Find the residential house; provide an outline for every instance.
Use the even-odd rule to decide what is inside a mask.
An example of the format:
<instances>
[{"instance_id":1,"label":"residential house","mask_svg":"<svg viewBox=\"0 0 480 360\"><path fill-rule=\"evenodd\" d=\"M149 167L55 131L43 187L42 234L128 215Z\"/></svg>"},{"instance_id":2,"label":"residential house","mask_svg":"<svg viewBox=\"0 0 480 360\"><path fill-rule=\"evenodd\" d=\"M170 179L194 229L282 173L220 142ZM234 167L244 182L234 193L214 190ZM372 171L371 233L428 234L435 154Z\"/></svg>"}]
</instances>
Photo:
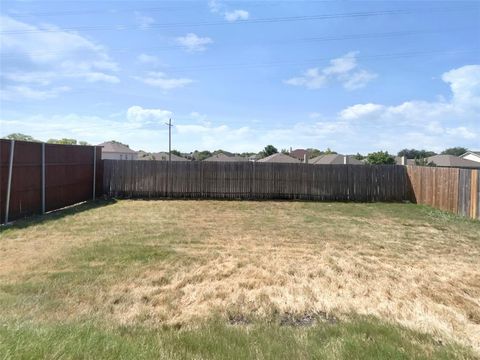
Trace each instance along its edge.
<instances>
[{"instance_id":1,"label":"residential house","mask_svg":"<svg viewBox=\"0 0 480 360\"><path fill-rule=\"evenodd\" d=\"M444 167L449 167L470 168L480 168L480 162L473 161L452 155L436 155L427 158L427 163L431 163L437 166Z\"/></svg>"},{"instance_id":2,"label":"residential house","mask_svg":"<svg viewBox=\"0 0 480 360\"><path fill-rule=\"evenodd\" d=\"M244 157L236 155L232 156L228 156L222 153L217 153L219 154L212 155L212 156L205 159L202 161L208 161L225 162L229 162L248 161L248 159Z\"/></svg>"},{"instance_id":3,"label":"residential house","mask_svg":"<svg viewBox=\"0 0 480 360\"><path fill-rule=\"evenodd\" d=\"M114 141L105 142L98 145L102 147L102 159L121 160L137 160L138 157L137 152L131 149L127 145Z\"/></svg>"},{"instance_id":4,"label":"residential house","mask_svg":"<svg viewBox=\"0 0 480 360\"><path fill-rule=\"evenodd\" d=\"M353 156L352 155L330 154L324 154L326 155L321 155L311 159L309 161L310 164L326 165L331 164L342 164L358 165L362 165L366 164L362 161L357 159Z\"/></svg>"},{"instance_id":5,"label":"residential house","mask_svg":"<svg viewBox=\"0 0 480 360\"><path fill-rule=\"evenodd\" d=\"M160 161L168 161L169 159L169 153L167 152L160 152L156 153L152 153L153 160ZM171 154L171 161L189 161L189 160L181 156L175 155L176 154Z\"/></svg>"},{"instance_id":6,"label":"residential house","mask_svg":"<svg viewBox=\"0 0 480 360\"><path fill-rule=\"evenodd\" d=\"M290 151L289 155L292 157L297 159L301 161L304 161L306 155L308 159L309 153L306 149L296 149L294 150L290 150Z\"/></svg>"},{"instance_id":7,"label":"residential house","mask_svg":"<svg viewBox=\"0 0 480 360\"><path fill-rule=\"evenodd\" d=\"M398 165L416 165L415 159L409 159L404 156L396 156L395 159L395 164Z\"/></svg>"},{"instance_id":8,"label":"residential house","mask_svg":"<svg viewBox=\"0 0 480 360\"><path fill-rule=\"evenodd\" d=\"M480 151L467 151L465 154L461 155L461 158L472 161L479 162L480 162Z\"/></svg>"},{"instance_id":9,"label":"residential house","mask_svg":"<svg viewBox=\"0 0 480 360\"><path fill-rule=\"evenodd\" d=\"M301 162L297 159L285 154L281 153L276 153L261 159L257 161L260 162L279 163L299 163Z\"/></svg>"}]
</instances>

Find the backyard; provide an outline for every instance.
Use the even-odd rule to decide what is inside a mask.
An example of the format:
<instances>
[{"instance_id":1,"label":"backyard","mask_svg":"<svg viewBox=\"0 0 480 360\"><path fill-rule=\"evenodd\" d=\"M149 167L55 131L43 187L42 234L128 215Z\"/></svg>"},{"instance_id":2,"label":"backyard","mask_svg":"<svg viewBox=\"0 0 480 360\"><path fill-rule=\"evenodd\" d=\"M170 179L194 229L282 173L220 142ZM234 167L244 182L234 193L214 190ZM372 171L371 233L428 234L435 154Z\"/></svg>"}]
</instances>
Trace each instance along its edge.
<instances>
[{"instance_id":1,"label":"backyard","mask_svg":"<svg viewBox=\"0 0 480 360\"><path fill-rule=\"evenodd\" d=\"M157 201L113 200L84 204L40 217L20 221L1 230L0 259L0 358L109 358L113 359L202 358L348 358L367 359L374 358L477 359L480 350L480 222L448 214L425 206L399 203L331 203L325 202L173 200Z\"/></svg>"}]
</instances>

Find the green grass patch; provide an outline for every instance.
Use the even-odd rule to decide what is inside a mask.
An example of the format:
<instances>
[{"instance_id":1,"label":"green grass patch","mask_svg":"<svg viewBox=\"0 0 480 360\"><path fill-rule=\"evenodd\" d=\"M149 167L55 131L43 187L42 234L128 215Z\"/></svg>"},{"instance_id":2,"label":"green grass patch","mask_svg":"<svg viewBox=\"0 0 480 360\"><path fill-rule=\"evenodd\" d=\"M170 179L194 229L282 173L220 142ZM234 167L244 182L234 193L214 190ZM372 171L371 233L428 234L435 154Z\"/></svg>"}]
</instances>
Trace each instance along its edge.
<instances>
[{"instance_id":1,"label":"green grass patch","mask_svg":"<svg viewBox=\"0 0 480 360\"><path fill-rule=\"evenodd\" d=\"M474 354L464 348L454 345L444 345L430 336L378 321L372 318L358 318L347 322L321 323L306 327L281 326L277 323L255 322L249 325L230 325L215 319L190 329L178 329L174 327L149 328L145 327L123 327L107 328L91 323L48 324L7 322L0 326L0 351L4 359L185 359L383 359L474 359Z\"/></svg>"}]
</instances>

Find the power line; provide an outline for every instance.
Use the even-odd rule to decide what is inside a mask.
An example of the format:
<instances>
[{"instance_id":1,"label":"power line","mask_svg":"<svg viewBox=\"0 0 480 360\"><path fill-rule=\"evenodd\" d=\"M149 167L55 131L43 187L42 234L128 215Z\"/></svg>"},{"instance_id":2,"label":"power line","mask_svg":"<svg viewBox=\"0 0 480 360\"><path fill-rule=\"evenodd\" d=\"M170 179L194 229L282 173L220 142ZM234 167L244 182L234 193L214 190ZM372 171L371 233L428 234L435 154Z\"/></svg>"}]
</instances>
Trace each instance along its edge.
<instances>
[{"instance_id":1,"label":"power line","mask_svg":"<svg viewBox=\"0 0 480 360\"><path fill-rule=\"evenodd\" d=\"M447 12L476 9L477 8L468 7L464 8L446 8L414 9L405 9L380 11L358 12L296 16L282 17L264 18L241 20L234 22L223 21L188 23L189 22L179 23L150 24L147 28L140 28L139 26L123 25L104 25L86 26L66 27L61 29L57 28L38 29L26 30L6 30L0 31L0 35L15 35L37 33L50 33L72 31L90 31L113 30L121 31L126 30L133 30L163 29L181 27L212 26L217 26L241 24L257 24L276 23L302 21L324 20L346 18L360 18L376 16L395 15L403 15L415 12L428 12L429 14L434 12L449 11Z\"/></svg>"},{"instance_id":2,"label":"power line","mask_svg":"<svg viewBox=\"0 0 480 360\"><path fill-rule=\"evenodd\" d=\"M240 44L244 46L263 45L273 46L280 45L317 42L338 41L360 39L383 38L389 38L430 34L449 33L469 30L472 28L459 28L455 29L441 29L400 31L394 32L349 34L317 37L313 37L293 39L286 39L274 41L269 41L268 44L257 43L249 44ZM168 45L170 46L147 47L134 48L134 47L111 48L105 49L109 53L115 53L130 52L134 51L139 52L176 50L186 48L182 45ZM63 53L60 51L49 51L23 52L20 54L3 54L0 49L0 57L4 59L17 58L24 56L28 56L32 57L49 55ZM238 47L238 44L219 44L223 47ZM218 47L218 44L214 46Z\"/></svg>"}]
</instances>

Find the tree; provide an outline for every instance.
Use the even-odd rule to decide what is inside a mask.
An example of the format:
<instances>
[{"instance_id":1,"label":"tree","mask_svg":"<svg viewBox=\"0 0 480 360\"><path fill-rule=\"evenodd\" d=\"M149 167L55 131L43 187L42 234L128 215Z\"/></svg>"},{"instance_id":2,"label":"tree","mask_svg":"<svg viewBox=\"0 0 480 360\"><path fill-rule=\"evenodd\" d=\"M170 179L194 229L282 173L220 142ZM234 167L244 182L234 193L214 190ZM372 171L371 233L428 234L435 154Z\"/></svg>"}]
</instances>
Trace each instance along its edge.
<instances>
[{"instance_id":1,"label":"tree","mask_svg":"<svg viewBox=\"0 0 480 360\"><path fill-rule=\"evenodd\" d=\"M288 155L290 152L288 149L283 148L280 152L283 154L284 154Z\"/></svg>"},{"instance_id":2,"label":"tree","mask_svg":"<svg viewBox=\"0 0 480 360\"><path fill-rule=\"evenodd\" d=\"M322 155L322 153L319 149L313 148L307 148L307 153L309 157L309 159L315 158L316 157Z\"/></svg>"},{"instance_id":3,"label":"tree","mask_svg":"<svg viewBox=\"0 0 480 360\"><path fill-rule=\"evenodd\" d=\"M21 141L39 142L39 140L34 139L32 136L20 133L13 133L4 137L4 139L14 140Z\"/></svg>"},{"instance_id":4,"label":"tree","mask_svg":"<svg viewBox=\"0 0 480 360\"><path fill-rule=\"evenodd\" d=\"M369 164L373 164L377 165L382 164L395 164L395 160L394 157L387 152L382 151L378 151L378 152L369 153L367 157L367 161Z\"/></svg>"},{"instance_id":5,"label":"tree","mask_svg":"<svg viewBox=\"0 0 480 360\"><path fill-rule=\"evenodd\" d=\"M360 160L364 160L365 158L366 157L361 154L357 152L357 154L353 156L355 159Z\"/></svg>"},{"instance_id":6,"label":"tree","mask_svg":"<svg viewBox=\"0 0 480 360\"><path fill-rule=\"evenodd\" d=\"M52 144L60 144L71 145L75 145L77 144L77 140L75 139L63 138L61 139L50 139L46 142Z\"/></svg>"},{"instance_id":7,"label":"tree","mask_svg":"<svg viewBox=\"0 0 480 360\"><path fill-rule=\"evenodd\" d=\"M79 141L78 144L84 146L89 145L88 142L84 141Z\"/></svg>"},{"instance_id":8,"label":"tree","mask_svg":"<svg viewBox=\"0 0 480 360\"><path fill-rule=\"evenodd\" d=\"M171 154L182 157L182 155L180 151L176 150L171 150Z\"/></svg>"},{"instance_id":9,"label":"tree","mask_svg":"<svg viewBox=\"0 0 480 360\"><path fill-rule=\"evenodd\" d=\"M337 152L333 151L329 148L327 148L323 153L327 155L330 154L337 154Z\"/></svg>"},{"instance_id":10,"label":"tree","mask_svg":"<svg viewBox=\"0 0 480 360\"><path fill-rule=\"evenodd\" d=\"M278 151L277 148L272 145L267 145L263 150L262 152L262 156L265 157L272 155L279 152Z\"/></svg>"},{"instance_id":11,"label":"tree","mask_svg":"<svg viewBox=\"0 0 480 360\"><path fill-rule=\"evenodd\" d=\"M201 161L207 158L212 156L212 154L211 152L207 150L203 151L199 151L195 150L192 155L192 157L196 160Z\"/></svg>"},{"instance_id":12,"label":"tree","mask_svg":"<svg viewBox=\"0 0 480 360\"><path fill-rule=\"evenodd\" d=\"M404 156L408 159L421 159L436 155L436 153L432 151L421 150L411 149L404 149L397 153L398 157L402 157Z\"/></svg>"},{"instance_id":13,"label":"tree","mask_svg":"<svg viewBox=\"0 0 480 360\"><path fill-rule=\"evenodd\" d=\"M463 147L452 147L454 148L449 148L443 151L442 153L443 155L447 155L460 156L464 154L469 150Z\"/></svg>"}]
</instances>

